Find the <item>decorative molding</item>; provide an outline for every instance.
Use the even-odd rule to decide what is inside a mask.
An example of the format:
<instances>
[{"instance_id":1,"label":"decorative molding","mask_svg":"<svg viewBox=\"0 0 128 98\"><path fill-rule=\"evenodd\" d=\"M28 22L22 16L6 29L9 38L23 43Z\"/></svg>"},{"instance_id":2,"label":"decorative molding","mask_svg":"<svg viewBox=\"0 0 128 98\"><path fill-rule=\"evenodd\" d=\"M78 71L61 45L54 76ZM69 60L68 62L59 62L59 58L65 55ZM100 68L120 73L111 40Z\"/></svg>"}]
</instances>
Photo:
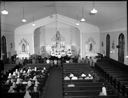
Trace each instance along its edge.
<instances>
[{"instance_id":1,"label":"decorative molding","mask_svg":"<svg viewBox=\"0 0 128 98\"><path fill-rule=\"evenodd\" d=\"M29 51L29 44L26 39L23 38L20 42L19 45L21 54L22 53L28 53Z\"/></svg>"}]
</instances>

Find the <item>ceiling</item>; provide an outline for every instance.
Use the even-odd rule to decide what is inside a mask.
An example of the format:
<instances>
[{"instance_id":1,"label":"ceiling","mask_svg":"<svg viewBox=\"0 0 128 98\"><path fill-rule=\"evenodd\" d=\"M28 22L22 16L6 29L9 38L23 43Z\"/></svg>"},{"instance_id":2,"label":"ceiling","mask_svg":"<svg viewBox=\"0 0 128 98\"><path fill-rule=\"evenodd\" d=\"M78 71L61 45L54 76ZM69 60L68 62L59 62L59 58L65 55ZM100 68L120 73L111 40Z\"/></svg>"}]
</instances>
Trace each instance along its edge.
<instances>
[{"instance_id":1,"label":"ceiling","mask_svg":"<svg viewBox=\"0 0 128 98\"><path fill-rule=\"evenodd\" d=\"M58 14L63 15L70 18L77 19L78 16L78 19L82 18L82 6L84 9L84 16L86 20L86 22L97 26L100 28L102 26L106 24L110 24L113 22L123 18L127 18L127 8L126 1L95 1L95 7L98 11L99 12L95 15L90 15L89 12L93 7L94 1L56 1L40 1L34 2L36 1L30 2L21 1L15 2L17 1L14 1L10 2L5 2L5 8L8 10L9 14L7 15L1 15L1 26L3 31L9 31L13 30L17 27L25 24L26 23L22 23L21 20L23 16L23 7L24 9L24 16L27 20L26 24L27 23L32 22L34 17L35 20L41 19L53 14ZM1 5L1 9L3 9L3 4L4 6L3 2Z\"/></svg>"}]
</instances>

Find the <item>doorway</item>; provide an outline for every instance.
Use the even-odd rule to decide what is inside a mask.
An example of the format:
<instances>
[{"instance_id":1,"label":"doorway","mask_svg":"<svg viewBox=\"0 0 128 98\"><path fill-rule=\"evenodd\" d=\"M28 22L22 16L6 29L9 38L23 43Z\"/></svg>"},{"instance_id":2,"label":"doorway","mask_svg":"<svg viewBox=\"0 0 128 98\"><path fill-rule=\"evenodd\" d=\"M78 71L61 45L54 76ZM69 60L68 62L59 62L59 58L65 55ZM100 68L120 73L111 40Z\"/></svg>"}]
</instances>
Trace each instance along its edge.
<instances>
[{"instance_id":1,"label":"doorway","mask_svg":"<svg viewBox=\"0 0 128 98\"><path fill-rule=\"evenodd\" d=\"M110 57L110 36L111 35L107 34L106 39L106 57Z\"/></svg>"},{"instance_id":2,"label":"doorway","mask_svg":"<svg viewBox=\"0 0 128 98\"><path fill-rule=\"evenodd\" d=\"M4 62L7 58L7 54L6 43L6 37L4 36L2 36L2 58Z\"/></svg>"}]
</instances>

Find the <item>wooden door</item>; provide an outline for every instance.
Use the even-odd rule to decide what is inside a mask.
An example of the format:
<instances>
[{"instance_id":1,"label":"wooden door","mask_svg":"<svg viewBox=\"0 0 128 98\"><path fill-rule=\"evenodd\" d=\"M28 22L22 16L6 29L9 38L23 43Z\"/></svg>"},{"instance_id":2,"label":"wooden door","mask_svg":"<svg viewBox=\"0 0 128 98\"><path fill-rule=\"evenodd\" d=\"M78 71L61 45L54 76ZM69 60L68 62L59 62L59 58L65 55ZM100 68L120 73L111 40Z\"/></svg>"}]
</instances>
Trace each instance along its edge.
<instances>
[{"instance_id":1,"label":"wooden door","mask_svg":"<svg viewBox=\"0 0 128 98\"><path fill-rule=\"evenodd\" d=\"M4 61L7 59L7 55L6 42L6 37L4 36L2 36L2 57Z\"/></svg>"},{"instance_id":2,"label":"wooden door","mask_svg":"<svg viewBox=\"0 0 128 98\"><path fill-rule=\"evenodd\" d=\"M110 36L111 35L107 34L106 39L106 57L110 57Z\"/></svg>"}]
</instances>

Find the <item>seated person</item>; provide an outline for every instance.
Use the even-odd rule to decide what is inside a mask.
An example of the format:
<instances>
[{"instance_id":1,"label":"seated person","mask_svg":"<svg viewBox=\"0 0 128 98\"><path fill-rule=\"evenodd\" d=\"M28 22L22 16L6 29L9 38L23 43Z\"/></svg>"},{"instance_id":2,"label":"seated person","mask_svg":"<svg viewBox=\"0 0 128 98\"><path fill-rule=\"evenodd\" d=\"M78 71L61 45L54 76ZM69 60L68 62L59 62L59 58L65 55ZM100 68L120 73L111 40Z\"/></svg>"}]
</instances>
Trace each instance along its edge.
<instances>
[{"instance_id":1,"label":"seated person","mask_svg":"<svg viewBox=\"0 0 128 98\"><path fill-rule=\"evenodd\" d=\"M46 70L45 66L43 69Z\"/></svg>"},{"instance_id":2,"label":"seated person","mask_svg":"<svg viewBox=\"0 0 128 98\"><path fill-rule=\"evenodd\" d=\"M90 74L88 74L85 78L85 80L93 79L93 76Z\"/></svg>"},{"instance_id":3,"label":"seated person","mask_svg":"<svg viewBox=\"0 0 128 98\"><path fill-rule=\"evenodd\" d=\"M74 74L70 73L69 77L71 78L74 77Z\"/></svg>"},{"instance_id":4,"label":"seated person","mask_svg":"<svg viewBox=\"0 0 128 98\"><path fill-rule=\"evenodd\" d=\"M70 80L70 79L67 75L66 77L65 75L64 80Z\"/></svg>"},{"instance_id":5,"label":"seated person","mask_svg":"<svg viewBox=\"0 0 128 98\"><path fill-rule=\"evenodd\" d=\"M35 82L37 80L37 76L34 76L33 79Z\"/></svg>"},{"instance_id":6,"label":"seated person","mask_svg":"<svg viewBox=\"0 0 128 98\"><path fill-rule=\"evenodd\" d=\"M17 70L16 68L15 73L18 73L18 69Z\"/></svg>"},{"instance_id":7,"label":"seated person","mask_svg":"<svg viewBox=\"0 0 128 98\"><path fill-rule=\"evenodd\" d=\"M69 60L66 60L66 63L69 63Z\"/></svg>"},{"instance_id":8,"label":"seated person","mask_svg":"<svg viewBox=\"0 0 128 98\"><path fill-rule=\"evenodd\" d=\"M14 81L11 87L10 85L10 89L7 91L10 93L15 93L16 91L16 89L17 87L15 82Z\"/></svg>"},{"instance_id":9,"label":"seated person","mask_svg":"<svg viewBox=\"0 0 128 98\"><path fill-rule=\"evenodd\" d=\"M16 77L14 76L16 76L16 71L15 73L14 71L12 76Z\"/></svg>"},{"instance_id":10,"label":"seated person","mask_svg":"<svg viewBox=\"0 0 128 98\"><path fill-rule=\"evenodd\" d=\"M54 64L57 65L57 60L54 60Z\"/></svg>"},{"instance_id":11,"label":"seated person","mask_svg":"<svg viewBox=\"0 0 128 98\"><path fill-rule=\"evenodd\" d=\"M9 72L8 78L12 78L11 72L10 74Z\"/></svg>"},{"instance_id":12,"label":"seated person","mask_svg":"<svg viewBox=\"0 0 128 98\"><path fill-rule=\"evenodd\" d=\"M33 90L34 88L34 92L38 92L38 89L39 83L36 79L35 84Z\"/></svg>"},{"instance_id":13,"label":"seated person","mask_svg":"<svg viewBox=\"0 0 128 98\"><path fill-rule=\"evenodd\" d=\"M87 75L83 73L79 75L79 80L81 80L85 78L86 76Z\"/></svg>"},{"instance_id":14,"label":"seated person","mask_svg":"<svg viewBox=\"0 0 128 98\"><path fill-rule=\"evenodd\" d=\"M49 58L48 60L47 58L46 63L49 64L50 62Z\"/></svg>"},{"instance_id":15,"label":"seated person","mask_svg":"<svg viewBox=\"0 0 128 98\"><path fill-rule=\"evenodd\" d=\"M74 76L70 79L73 80L78 80L78 77Z\"/></svg>"},{"instance_id":16,"label":"seated person","mask_svg":"<svg viewBox=\"0 0 128 98\"><path fill-rule=\"evenodd\" d=\"M68 84L67 87L75 87L75 84Z\"/></svg>"},{"instance_id":17,"label":"seated person","mask_svg":"<svg viewBox=\"0 0 128 98\"><path fill-rule=\"evenodd\" d=\"M81 77L85 78L83 77L86 77L86 74L83 73L82 72Z\"/></svg>"},{"instance_id":18,"label":"seated person","mask_svg":"<svg viewBox=\"0 0 128 98\"><path fill-rule=\"evenodd\" d=\"M12 83L11 84L11 79L9 79L4 83L7 85L11 85Z\"/></svg>"},{"instance_id":19,"label":"seated person","mask_svg":"<svg viewBox=\"0 0 128 98\"><path fill-rule=\"evenodd\" d=\"M20 69L20 73L23 73L23 69Z\"/></svg>"},{"instance_id":20,"label":"seated person","mask_svg":"<svg viewBox=\"0 0 128 98\"><path fill-rule=\"evenodd\" d=\"M29 80L27 84L26 89L27 90L30 92L32 92L33 88L32 86L33 86L31 81Z\"/></svg>"},{"instance_id":21,"label":"seated person","mask_svg":"<svg viewBox=\"0 0 128 98\"><path fill-rule=\"evenodd\" d=\"M26 92L24 96L24 98L31 98L31 95L29 94L29 90L26 90Z\"/></svg>"},{"instance_id":22,"label":"seated person","mask_svg":"<svg viewBox=\"0 0 128 98\"><path fill-rule=\"evenodd\" d=\"M88 74L89 79L93 79L93 76L90 74Z\"/></svg>"},{"instance_id":23,"label":"seated person","mask_svg":"<svg viewBox=\"0 0 128 98\"><path fill-rule=\"evenodd\" d=\"M37 71L37 67L36 68L35 66L34 71Z\"/></svg>"}]
</instances>

